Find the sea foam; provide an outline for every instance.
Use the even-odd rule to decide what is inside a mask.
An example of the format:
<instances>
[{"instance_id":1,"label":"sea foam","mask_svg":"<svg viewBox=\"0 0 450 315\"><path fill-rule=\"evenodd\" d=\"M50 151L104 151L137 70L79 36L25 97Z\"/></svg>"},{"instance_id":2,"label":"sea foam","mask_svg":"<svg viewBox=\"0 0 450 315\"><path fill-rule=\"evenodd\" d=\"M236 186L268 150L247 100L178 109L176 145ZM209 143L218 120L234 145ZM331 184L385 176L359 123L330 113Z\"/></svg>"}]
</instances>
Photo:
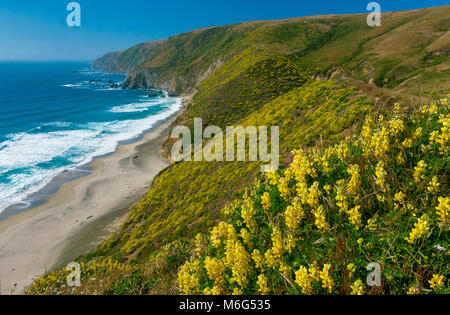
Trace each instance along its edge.
<instances>
[{"instance_id":1,"label":"sea foam","mask_svg":"<svg viewBox=\"0 0 450 315\"><path fill-rule=\"evenodd\" d=\"M112 107L109 111L118 114L123 113L147 111L150 107L159 106L163 108L157 113L144 118L133 120L121 120L102 122L93 122L82 125L73 126L64 122L56 122L49 124L55 127L64 127L64 130L48 132L39 132L40 128L36 128L31 132L25 132L13 135L9 135L9 139L0 144L0 175L9 179L7 183L0 182L0 212L11 205L19 203L27 203L27 197L43 188L60 174L91 162L96 157L103 156L114 152L121 142L135 139L145 131L150 129L158 123L181 109L182 99L178 98L162 98L140 103L140 102Z\"/></svg>"}]
</instances>

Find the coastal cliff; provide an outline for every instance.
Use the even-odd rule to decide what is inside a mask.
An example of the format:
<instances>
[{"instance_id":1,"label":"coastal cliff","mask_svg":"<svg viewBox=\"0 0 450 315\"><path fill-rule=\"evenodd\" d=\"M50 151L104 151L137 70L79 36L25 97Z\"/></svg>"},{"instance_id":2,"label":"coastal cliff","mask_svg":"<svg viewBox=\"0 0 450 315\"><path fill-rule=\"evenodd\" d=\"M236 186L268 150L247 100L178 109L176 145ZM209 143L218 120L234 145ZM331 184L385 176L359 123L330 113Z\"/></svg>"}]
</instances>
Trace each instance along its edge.
<instances>
[{"instance_id":1,"label":"coastal cliff","mask_svg":"<svg viewBox=\"0 0 450 315\"><path fill-rule=\"evenodd\" d=\"M204 28L172 37L166 40L140 44L124 51L108 54L94 62L92 66L110 72L124 73L129 74L123 84L123 88L162 88L177 94L191 94L208 77L222 65L249 48L263 50L269 54L279 54L285 56L318 78L333 78L355 80L379 87L416 94L434 87L433 81L441 81L447 88L450 83L442 82L442 71L448 73L448 60L450 43L448 35L449 23L448 17L449 6L389 13L383 13L383 22L381 27L369 27L366 23L366 15L321 16L274 21L249 22L226 26Z\"/></svg>"},{"instance_id":2,"label":"coastal cliff","mask_svg":"<svg viewBox=\"0 0 450 315\"><path fill-rule=\"evenodd\" d=\"M116 52L112 52L105 55L97 59L91 64L91 68L100 69L107 73L127 74L135 68L146 59L151 52L153 50L164 42L164 40L150 42L138 44L126 50Z\"/></svg>"}]
</instances>

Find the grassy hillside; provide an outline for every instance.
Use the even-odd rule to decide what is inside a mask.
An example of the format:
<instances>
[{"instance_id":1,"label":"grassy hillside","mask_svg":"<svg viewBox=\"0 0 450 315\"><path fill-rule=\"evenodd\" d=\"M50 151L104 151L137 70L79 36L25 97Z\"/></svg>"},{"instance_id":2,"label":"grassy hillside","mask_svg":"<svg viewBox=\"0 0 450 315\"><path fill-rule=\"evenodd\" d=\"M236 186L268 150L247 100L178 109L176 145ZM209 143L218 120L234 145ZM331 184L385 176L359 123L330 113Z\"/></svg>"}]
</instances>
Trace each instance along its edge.
<instances>
[{"instance_id":1,"label":"grassy hillside","mask_svg":"<svg viewBox=\"0 0 450 315\"><path fill-rule=\"evenodd\" d=\"M450 72L449 55L450 40L448 33L450 26L450 6L443 6L434 8L390 13L384 13L381 27L367 27L365 15L323 16L274 21L249 22L234 25L202 29L172 37L151 51L146 50L142 56L144 61L131 72L123 86L133 88L158 87L165 88L180 94L193 92L205 78L229 60L249 48L257 49L261 48L269 52L285 55L303 68L319 76L349 78L360 80L371 84L417 95L432 91L437 94L444 94L450 87L445 77ZM125 55L134 55L136 49L132 48Z\"/></svg>"},{"instance_id":2,"label":"grassy hillside","mask_svg":"<svg viewBox=\"0 0 450 315\"><path fill-rule=\"evenodd\" d=\"M236 293L351 293L365 267L366 262L377 261L389 270L383 279L389 286L369 293L405 293L410 286L417 286L421 293L429 292L431 274L446 276L444 260L448 258L448 231L445 222L448 210L445 198L440 206L440 199L448 189L447 175L448 171L448 105L435 106L409 117L420 106L418 98L411 102L412 95L426 95L428 99L450 92L448 45L450 6L385 14L381 28L368 28L365 15L329 16L246 23L198 30L170 38L151 50L145 60L131 72L124 85L131 88L154 86L194 95L175 125L191 126L194 117L202 117L205 125L280 126L281 161L283 170L266 180L256 162L183 162L174 164L158 176L144 198L131 209L130 215L120 230L93 251L78 259L84 264L82 288L64 288L66 271L62 270L38 280L30 290L30 294L92 293L115 294ZM418 245L406 245L405 236L426 213L429 237ZM421 160L426 164L423 190L410 180ZM355 264L354 278L345 275L344 263ZM265 259L262 268L251 254L256 248ZM240 266L235 259L234 254L243 256L246 266ZM395 101L402 101L404 108L394 111ZM362 127L367 115L374 117L372 122ZM323 278L313 273L314 267L320 268ZM385 120L374 123L379 114L384 114ZM435 244L444 248L444 252L433 250ZM423 34L420 38L412 36L413 32ZM388 45L389 41L395 42L395 49ZM382 176L389 186L382 185ZM427 190L430 185L439 190Z\"/></svg>"},{"instance_id":3,"label":"grassy hillside","mask_svg":"<svg viewBox=\"0 0 450 315\"><path fill-rule=\"evenodd\" d=\"M137 66L143 62L147 58L151 51L160 45L165 40L157 41L139 44L129 49L121 51L109 53L98 59L93 62L91 66L92 68L101 69L108 73L113 73L126 74L133 70Z\"/></svg>"}]
</instances>

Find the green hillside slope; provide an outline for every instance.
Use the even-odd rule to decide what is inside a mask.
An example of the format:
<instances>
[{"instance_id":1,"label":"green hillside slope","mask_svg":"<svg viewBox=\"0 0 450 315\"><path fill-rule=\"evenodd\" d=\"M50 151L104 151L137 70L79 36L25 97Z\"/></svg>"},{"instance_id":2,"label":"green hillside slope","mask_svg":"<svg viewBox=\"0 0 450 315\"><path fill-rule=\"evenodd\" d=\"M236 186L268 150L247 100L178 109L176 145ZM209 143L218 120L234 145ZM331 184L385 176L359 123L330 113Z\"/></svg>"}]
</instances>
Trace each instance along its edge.
<instances>
[{"instance_id":1,"label":"green hillside slope","mask_svg":"<svg viewBox=\"0 0 450 315\"><path fill-rule=\"evenodd\" d=\"M409 11L384 13L381 27L367 27L365 15L323 16L274 21L249 22L234 25L202 29L172 37L144 56L145 60L131 72L123 86L133 88L158 87L167 89L180 94L194 91L205 78L230 59L248 48L263 49L267 51L287 56L299 65L315 74L328 77L332 76L347 77L378 85L418 94L438 86L442 87L441 93L450 87L444 78L449 72L449 55L450 39L448 35L450 24L450 5L440 7Z\"/></svg>"},{"instance_id":2,"label":"green hillside slope","mask_svg":"<svg viewBox=\"0 0 450 315\"><path fill-rule=\"evenodd\" d=\"M328 16L245 23L199 30L172 37L151 50L145 60L130 72L123 86L130 88L164 87L172 92L193 95L175 124L191 126L194 117L204 118L204 125L280 126L280 151L283 171L277 175L277 185L266 182L257 162L176 162L157 177L146 196L131 209L130 216L118 231L93 251L79 259L83 264L83 287L74 289L61 287L66 271L62 270L36 281L29 293L173 294L178 293L302 293L321 293L321 281L326 278L334 281L329 293L351 293L356 278L345 278L342 267L352 253L358 268L373 259L390 266L389 287L375 293L406 293L408 286L417 286L423 294L429 291L429 276L444 274L442 255L448 258L448 231L436 224L442 215L433 211L436 207L447 216L445 200L440 207L437 199L448 189L448 150L439 150L439 146L448 145L447 121L434 112L425 118L418 114L409 119L408 114L416 111L422 101L444 96L450 92L448 42L450 6L384 14L382 28L367 27L365 15ZM292 244L286 213L288 206L295 207L294 187L300 179L287 180L284 171L295 166L300 154L293 155L292 151L302 149L318 164L317 175L308 173L307 182L308 192L318 188L317 202L304 208L305 219ZM370 136L376 146L384 148L383 157L373 153L363 156L364 142L351 137L367 134L367 127L362 129L366 116L384 114L388 122L394 115L395 101L402 101L402 129L397 138L372 126ZM420 217L426 214L430 217L430 242L403 250L404 237ZM436 176L440 191L418 191L409 183L411 173L422 159L427 165L427 185ZM361 172L358 192L345 191L349 200L348 211L335 211L338 188L346 187L355 163ZM279 254L284 264L271 266L268 258L263 269L249 256L255 248L270 259L280 242L288 248ZM223 259L227 254L226 240L233 242L233 251L241 251L248 261L244 275L238 274L234 260ZM245 217L241 199L243 195L259 214L255 231ZM220 220L234 227L223 234L223 243L209 242L211 228L222 230ZM392 191L378 187L374 177L381 175L380 161L384 162ZM308 277L315 261L323 274L322 278ZM402 210L394 211L396 194L403 192ZM379 250L380 241L392 245L392 252L382 254ZM302 267L307 270L303 283L294 276ZM418 262L410 269L399 263L400 259ZM435 110L446 117L449 105L443 104ZM364 229L378 214L375 231ZM401 150L403 164L394 167L393 162ZM447 250L443 253L435 252L429 247L438 244ZM346 238L354 250L349 253L341 244ZM423 133L405 144L419 126ZM208 266L217 266L221 279L217 279ZM356 222L359 229L348 223L348 215ZM342 158L328 153L344 151ZM419 279L413 275L423 271L427 274ZM408 204L418 211L415 219ZM250 240L261 239L252 245L247 242L249 233ZM433 131L436 139L431 144L429 137ZM327 264L335 264L332 270L323 267ZM258 282L244 280L261 277ZM237 236L244 227L249 231ZM352 273L361 277L361 269ZM293 191L283 197L285 189ZM317 249L318 257L310 257ZM267 280L274 284L267 288ZM362 250L368 244L373 247Z\"/></svg>"}]
</instances>

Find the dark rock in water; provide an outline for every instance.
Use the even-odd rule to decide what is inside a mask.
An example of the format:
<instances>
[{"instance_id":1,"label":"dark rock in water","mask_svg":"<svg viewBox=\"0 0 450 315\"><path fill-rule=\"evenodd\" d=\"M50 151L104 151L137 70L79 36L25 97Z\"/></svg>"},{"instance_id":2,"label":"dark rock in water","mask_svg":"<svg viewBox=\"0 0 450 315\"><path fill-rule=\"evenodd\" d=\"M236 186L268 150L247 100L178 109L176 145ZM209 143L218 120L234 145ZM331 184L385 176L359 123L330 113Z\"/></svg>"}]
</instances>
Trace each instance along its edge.
<instances>
[{"instance_id":1,"label":"dark rock in water","mask_svg":"<svg viewBox=\"0 0 450 315\"><path fill-rule=\"evenodd\" d=\"M164 93L160 90L151 90L147 95L147 97L156 97L164 95Z\"/></svg>"},{"instance_id":2,"label":"dark rock in water","mask_svg":"<svg viewBox=\"0 0 450 315\"><path fill-rule=\"evenodd\" d=\"M178 97L179 95L173 92L171 92L167 95L170 97Z\"/></svg>"},{"instance_id":3,"label":"dark rock in water","mask_svg":"<svg viewBox=\"0 0 450 315\"><path fill-rule=\"evenodd\" d=\"M97 82L102 82L102 79L98 79Z\"/></svg>"},{"instance_id":4,"label":"dark rock in water","mask_svg":"<svg viewBox=\"0 0 450 315\"><path fill-rule=\"evenodd\" d=\"M120 87L119 84L116 84L114 83L110 85L110 88L119 88Z\"/></svg>"},{"instance_id":5,"label":"dark rock in water","mask_svg":"<svg viewBox=\"0 0 450 315\"><path fill-rule=\"evenodd\" d=\"M109 79L107 83L110 84L114 84L114 81L110 80Z\"/></svg>"}]
</instances>

